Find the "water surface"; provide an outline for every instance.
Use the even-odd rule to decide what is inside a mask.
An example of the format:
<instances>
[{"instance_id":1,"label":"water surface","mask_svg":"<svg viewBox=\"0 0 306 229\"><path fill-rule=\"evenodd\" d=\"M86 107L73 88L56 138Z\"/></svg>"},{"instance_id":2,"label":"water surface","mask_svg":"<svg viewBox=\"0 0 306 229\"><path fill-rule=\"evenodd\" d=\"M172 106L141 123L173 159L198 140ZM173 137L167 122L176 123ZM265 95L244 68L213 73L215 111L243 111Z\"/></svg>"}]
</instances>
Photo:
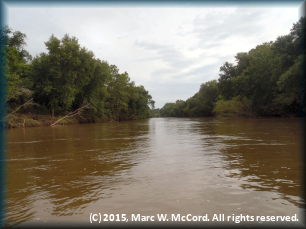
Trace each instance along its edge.
<instances>
[{"instance_id":1,"label":"water surface","mask_svg":"<svg viewBox=\"0 0 306 229\"><path fill-rule=\"evenodd\" d=\"M304 207L304 201L301 197L300 142L300 119L229 119L207 118L156 118L152 119L112 123L86 124L65 126L12 129L8 131L8 195L8 225L26 225L33 222L45 224L52 222L84 222L89 223L90 213L113 214L126 214L129 219L131 214L154 215L160 214L203 215L208 214L210 219L215 214L235 215L292 216L296 213L301 222L286 222L293 226L302 222L301 211ZM268 222L254 222L263 224Z\"/></svg>"}]
</instances>

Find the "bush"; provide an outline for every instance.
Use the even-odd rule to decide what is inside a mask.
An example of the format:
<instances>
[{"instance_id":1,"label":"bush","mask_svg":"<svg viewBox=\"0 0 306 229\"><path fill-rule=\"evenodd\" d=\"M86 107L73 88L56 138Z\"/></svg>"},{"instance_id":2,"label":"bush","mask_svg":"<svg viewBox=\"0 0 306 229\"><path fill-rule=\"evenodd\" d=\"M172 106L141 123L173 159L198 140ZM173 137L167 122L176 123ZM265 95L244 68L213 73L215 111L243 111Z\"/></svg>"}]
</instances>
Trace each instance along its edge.
<instances>
[{"instance_id":1,"label":"bush","mask_svg":"<svg viewBox=\"0 0 306 229\"><path fill-rule=\"evenodd\" d=\"M255 116L252 111L252 104L250 100L246 97L238 96L236 97L235 97L231 100L224 101L222 98L216 102L213 111L217 116L230 117L244 116L245 117L255 117Z\"/></svg>"}]
</instances>

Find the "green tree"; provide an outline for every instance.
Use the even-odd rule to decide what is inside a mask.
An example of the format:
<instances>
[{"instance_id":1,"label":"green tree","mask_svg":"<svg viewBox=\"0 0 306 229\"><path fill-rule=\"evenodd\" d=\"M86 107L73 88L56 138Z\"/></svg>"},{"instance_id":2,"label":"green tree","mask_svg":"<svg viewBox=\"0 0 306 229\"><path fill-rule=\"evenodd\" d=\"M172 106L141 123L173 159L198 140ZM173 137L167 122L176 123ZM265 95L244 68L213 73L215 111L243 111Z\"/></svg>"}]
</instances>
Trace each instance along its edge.
<instances>
[{"instance_id":1,"label":"green tree","mask_svg":"<svg viewBox=\"0 0 306 229\"><path fill-rule=\"evenodd\" d=\"M214 81L209 81L203 84L201 84L201 86L198 93L197 93L186 101L186 105L184 109L183 109L186 114L187 112L189 117L194 117L199 116L197 117L212 116L213 114L213 112L212 112L216 99L219 94L218 84L216 80L212 80Z\"/></svg>"},{"instance_id":2,"label":"green tree","mask_svg":"<svg viewBox=\"0 0 306 229\"><path fill-rule=\"evenodd\" d=\"M82 104L90 103L93 109L87 110L87 114L92 116L94 119L95 117L102 118L106 118L109 114L109 110L106 109L107 105L107 99L110 95L107 90L107 86L110 80L110 67L108 62L99 60L100 59L94 59L94 70L93 75L89 83L84 85L83 89L76 95L76 98L73 104L73 108L75 109L79 108Z\"/></svg>"},{"instance_id":3,"label":"green tree","mask_svg":"<svg viewBox=\"0 0 306 229\"><path fill-rule=\"evenodd\" d=\"M78 40L74 37L70 38L68 34L67 34L60 40L53 35L49 39L45 44L48 50L48 54L43 53L32 61L32 69L31 74L35 83L34 87L37 94L37 99L42 102L46 102L47 107L49 107L52 112L52 118L55 110L61 111L69 109L75 99L75 96L82 90L84 86L88 84L93 76L95 67L94 54L78 44Z\"/></svg>"},{"instance_id":4,"label":"green tree","mask_svg":"<svg viewBox=\"0 0 306 229\"><path fill-rule=\"evenodd\" d=\"M284 73L279 77L279 81L277 82L278 88L278 92L277 96L273 101L275 104L278 110L279 114L285 114L289 115L293 113L294 114L298 114L299 110L299 103L300 105L299 97L300 87L299 83L300 79L300 74L301 66L305 64L305 56L304 54L299 56L299 57L295 62L293 66L292 66Z\"/></svg>"},{"instance_id":5,"label":"green tree","mask_svg":"<svg viewBox=\"0 0 306 229\"><path fill-rule=\"evenodd\" d=\"M258 115L268 115L273 113L273 104L272 102L275 97L276 81L272 79L272 66L273 54L271 48L272 42L268 42L257 46L256 48L249 51L248 56L249 61L250 65L244 69L242 73L232 79L233 84L233 88L235 92L235 96L244 96L248 98L252 101L253 108Z\"/></svg>"},{"instance_id":6,"label":"green tree","mask_svg":"<svg viewBox=\"0 0 306 229\"><path fill-rule=\"evenodd\" d=\"M154 107L155 102L156 101L152 100L152 96L149 93L144 87L143 85L139 85L141 86L137 86L136 89L137 96L132 97L129 102L129 109L130 111L129 116L137 116L140 118L149 118L150 116L150 108L153 109Z\"/></svg>"},{"instance_id":7,"label":"green tree","mask_svg":"<svg viewBox=\"0 0 306 229\"><path fill-rule=\"evenodd\" d=\"M127 72L120 74L119 75L119 70L116 65L111 65L110 67L111 79L108 85L108 91L110 95L108 99L108 107L111 111L111 113L114 119L117 120L123 119L127 117L130 99L132 98L136 100L137 98L136 88L135 87L134 82L130 82L130 80L129 76Z\"/></svg>"},{"instance_id":8,"label":"green tree","mask_svg":"<svg viewBox=\"0 0 306 229\"><path fill-rule=\"evenodd\" d=\"M220 92L225 99L229 99L234 96L235 92L234 91L232 79L237 76L237 67L230 63L226 62L225 62L223 66L220 67L220 72L218 81L218 85Z\"/></svg>"},{"instance_id":9,"label":"green tree","mask_svg":"<svg viewBox=\"0 0 306 229\"><path fill-rule=\"evenodd\" d=\"M212 109L213 111L214 104L219 93L216 79L212 81L209 81L201 85L200 89L198 93L197 98L199 101L199 112L200 116L212 116L213 114Z\"/></svg>"},{"instance_id":10,"label":"green tree","mask_svg":"<svg viewBox=\"0 0 306 229\"><path fill-rule=\"evenodd\" d=\"M202 116L209 116L213 114L235 116L264 116L285 115L289 116L298 114L303 117L306 111L305 104L305 30L306 18L302 17L298 22L294 24L288 35L278 37L275 42L270 41L257 46L248 52L241 52L236 54L235 59L237 64L225 62L220 68L220 72L218 82L212 81L202 84L200 90L195 95L188 99L183 109L179 108L178 103L166 103L160 111L161 116L181 116L180 110L187 113L189 117Z\"/></svg>"},{"instance_id":11,"label":"green tree","mask_svg":"<svg viewBox=\"0 0 306 229\"><path fill-rule=\"evenodd\" d=\"M174 116L173 111L174 106L175 108L175 103L166 103L160 110L160 115L163 117L172 117Z\"/></svg>"},{"instance_id":12,"label":"green tree","mask_svg":"<svg viewBox=\"0 0 306 229\"><path fill-rule=\"evenodd\" d=\"M1 55L2 61L3 77L1 77L2 83L6 86L6 90L3 90L2 97L3 101L1 102L2 104L6 102L9 104L9 110L16 109L16 105L18 107L22 104L29 100L29 98L32 94L31 88L32 84L31 79L26 75L28 68L29 64L31 60L31 56L29 54L24 48L26 44L25 40L27 35L18 31L14 31L7 26L1 28L1 43L2 41L1 51L3 55Z\"/></svg>"},{"instance_id":13,"label":"green tree","mask_svg":"<svg viewBox=\"0 0 306 229\"><path fill-rule=\"evenodd\" d=\"M161 116L160 113L160 109L158 108L156 109L150 109L150 117L154 118L155 117L160 117Z\"/></svg>"},{"instance_id":14,"label":"green tree","mask_svg":"<svg viewBox=\"0 0 306 229\"><path fill-rule=\"evenodd\" d=\"M181 100L177 100L174 107L173 108L173 116L178 117L187 117L188 115L184 110L184 109L186 106L187 105L185 101Z\"/></svg>"},{"instance_id":15,"label":"green tree","mask_svg":"<svg viewBox=\"0 0 306 229\"><path fill-rule=\"evenodd\" d=\"M26 34L22 33L19 31L14 31L7 26L1 29L1 38L2 42L6 45L3 47L5 54L3 58L7 59L2 63L6 63L6 70L7 88L7 96L8 100L12 98L16 98L16 96L21 94L20 89L25 87L29 85L29 80L25 78L25 73L28 67L28 63L30 62L31 58L29 54L24 48L26 45L25 38L26 40Z\"/></svg>"},{"instance_id":16,"label":"green tree","mask_svg":"<svg viewBox=\"0 0 306 229\"><path fill-rule=\"evenodd\" d=\"M197 92L194 96L186 100L186 107L184 108L184 112L188 114L189 117L194 117L199 116L199 103L200 101L196 98L198 94Z\"/></svg>"}]
</instances>

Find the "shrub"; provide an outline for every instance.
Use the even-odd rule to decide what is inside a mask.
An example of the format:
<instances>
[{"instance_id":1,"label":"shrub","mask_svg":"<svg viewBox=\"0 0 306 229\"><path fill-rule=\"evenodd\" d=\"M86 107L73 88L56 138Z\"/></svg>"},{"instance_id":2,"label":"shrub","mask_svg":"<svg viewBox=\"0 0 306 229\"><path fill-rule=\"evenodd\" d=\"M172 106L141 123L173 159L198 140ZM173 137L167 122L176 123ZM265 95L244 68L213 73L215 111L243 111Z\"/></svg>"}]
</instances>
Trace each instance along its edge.
<instances>
[{"instance_id":1,"label":"shrub","mask_svg":"<svg viewBox=\"0 0 306 229\"><path fill-rule=\"evenodd\" d=\"M238 96L226 101L222 99L222 98L216 102L213 111L217 116L230 117L240 116L251 117L255 117L255 116L252 111L252 104L250 100L246 97Z\"/></svg>"}]
</instances>

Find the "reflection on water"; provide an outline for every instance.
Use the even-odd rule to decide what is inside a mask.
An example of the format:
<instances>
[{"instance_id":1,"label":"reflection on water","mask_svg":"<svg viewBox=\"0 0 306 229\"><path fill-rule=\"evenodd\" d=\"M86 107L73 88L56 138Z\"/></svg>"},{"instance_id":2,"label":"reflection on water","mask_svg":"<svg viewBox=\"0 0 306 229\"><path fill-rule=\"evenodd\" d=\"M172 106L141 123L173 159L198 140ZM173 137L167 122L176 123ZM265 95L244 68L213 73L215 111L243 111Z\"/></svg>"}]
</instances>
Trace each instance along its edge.
<instances>
[{"instance_id":1,"label":"reflection on water","mask_svg":"<svg viewBox=\"0 0 306 229\"><path fill-rule=\"evenodd\" d=\"M231 133L237 138L230 140L225 140L227 147L220 151L224 153L225 167L227 171L227 176L239 179L241 179L241 187L244 189L250 189L256 191L270 191L278 194L277 198L286 200L298 207L302 203L300 197L300 174L299 159L300 155L299 132L299 122L290 120L267 119L265 120L260 120L260 126L258 120L228 120L221 122L217 125L217 129L220 134L226 134ZM284 206L290 203L283 202Z\"/></svg>"},{"instance_id":2,"label":"reflection on water","mask_svg":"<svg viewBox=\"0 0 306 229\"><path fill-rule=\"evenodd\" d=\"M305 208L300 192L299 128L300 124L298 119L228 119L206 118L160 118L116 123L106 123L34 128L8 130L8 226L26 222L39 221L46 223L52 221L88 221L89 213L94 212L134 214L138 213L150 215L165 213L191 214L195 215L214 214L285 215L299 214L299 209Z\"/></svg>"}]
</instances>

